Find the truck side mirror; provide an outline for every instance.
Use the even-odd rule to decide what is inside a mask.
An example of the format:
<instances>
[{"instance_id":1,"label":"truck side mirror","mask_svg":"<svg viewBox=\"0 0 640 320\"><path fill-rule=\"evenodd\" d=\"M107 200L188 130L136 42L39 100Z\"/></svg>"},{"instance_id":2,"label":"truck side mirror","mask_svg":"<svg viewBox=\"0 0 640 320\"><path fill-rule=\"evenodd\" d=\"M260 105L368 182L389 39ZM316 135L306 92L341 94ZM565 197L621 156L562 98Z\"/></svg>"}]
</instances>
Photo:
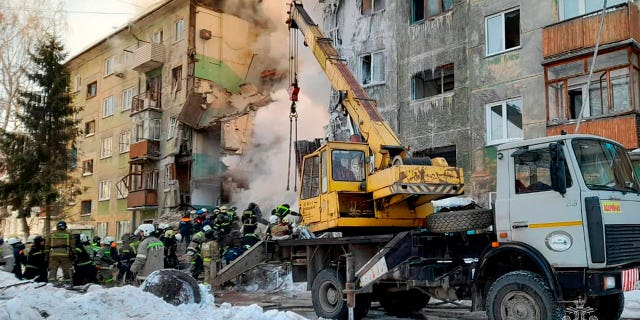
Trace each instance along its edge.
<instances>
[{"instance_id":1,"label":"truck side mirror","mask_svg":"<svg viewBox=\"0 0 640 320\"><path fill-rule=\"evenodd\" d=\"M564 153L561 144L557 143L553 143L549 145L551 161L550 166L550 170L552 189L558 192L563 195L566 193L566 163Z\"/></svg>"}]
</instances>

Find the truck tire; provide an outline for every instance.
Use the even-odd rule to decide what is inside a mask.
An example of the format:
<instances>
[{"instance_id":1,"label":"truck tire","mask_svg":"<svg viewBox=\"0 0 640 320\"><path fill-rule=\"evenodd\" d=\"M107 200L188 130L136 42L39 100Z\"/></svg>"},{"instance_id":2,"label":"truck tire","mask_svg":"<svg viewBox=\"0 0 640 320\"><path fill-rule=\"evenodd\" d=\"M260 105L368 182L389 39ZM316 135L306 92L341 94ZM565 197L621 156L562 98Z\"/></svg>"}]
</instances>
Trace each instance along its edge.
<instances>
[{"instance_id":1,"label":"truck tire","mask_svg":"<svg viewBox=\"0 0 640 320\"><path fill-rule=\"evenodd\" d=\"M460 232L470 230L487 228L493 224L493 214L492 210L486 209L473 209L469 210L465 210L444 212L440 212L429 215L426 219L426 226L429 231L435 233Z\"/></svg>"},{"instance_id":2,"label":"truck tire","mask_svg":"<svg viewBox=\"0 0 640 320\"><path fill-rule=\"evenodd\" d=\"M623 293L619 293L611 295L590 297L587 300L587 305L594 308L596 310L591 314L596 316L598 320L619 320L624 310L625 299Z\"/></svg>"},{"instance_id":3,"label":"truck tire","mask_svg":"<svg viewBox=\"0 0 640 320\"><path fill-rule=\"evenodd\" d=\"M201 303L201 297L200 289L196 280L188 274L174 269L163 269L152 272L141 285L142 290L153 294L161 298L170 304L177 305L188 303Z\"/></svg>"},{"instance_id":4,"label":"truck tire","mask_svg":"<svg viewBox=\"0 0 640 320\"><path fill-rule=\"evenodd\" d=\"M416 289L412 289L408 291L390 292L382 293L379 299L380 304L388 315L397 316L409 315L410 314L418 311L426 307L431 297Z\"/></svg>"},{"instance_id":5,"label":"truck tire","mask_svg":"<svg viewBox=\"0 0 640 320\"><path fill-rule=\"evenodd\" d=\"M343 320L348 319L348 308L346 298L344 294L345 282L340 274L334 269L324 269L318 273L313 282L312 287L312 302L316 315L321 318ZM371 304L371 294L356 294L356 305L354 309L354 318L357 320L364 318L369 311Z\"/></svg>"},{"instance_id":6,"label":"truck tire","mask_svg":"<svg viewBox=\"0 0 640 320\"><path fill-rule=\"evenodd\" d=\"M540 320L562 320L564 316L564 308L556 299L553 295L549 286L541 276L535 273L527 271L514 271L506 274L497 279L490 289L487 298L487 303L486 307L488 319L493 320L519 319Z\"/></svg>"}]
</instances>

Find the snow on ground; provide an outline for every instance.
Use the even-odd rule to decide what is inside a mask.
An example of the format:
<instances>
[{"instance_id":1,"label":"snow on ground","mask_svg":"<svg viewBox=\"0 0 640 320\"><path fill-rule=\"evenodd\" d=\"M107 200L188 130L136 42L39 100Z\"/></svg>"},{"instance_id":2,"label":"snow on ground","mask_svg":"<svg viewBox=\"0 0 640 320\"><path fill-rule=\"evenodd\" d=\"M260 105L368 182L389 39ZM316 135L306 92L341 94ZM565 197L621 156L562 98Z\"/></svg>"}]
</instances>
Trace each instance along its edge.
<instances>
[{"instance_id":1,"label":"snow on ground","mask_svg":"<svg viewBox=\"0 0 640 320\"><path fill-rule=\"evenodd\" d=\"M636 319L640 319L640 290L634 290L636 291L625 292L625 308L621 318Z\"/></svg>"},{"instance_id":2,"label":"snow on ground","mask_svg":"<svg viewBox=\"0 0 640 320\"><path fill-rule=\"evenodd\" d=\"M110 288L103 288L98 285L91 286L85 294L56 287L50 284L29 283L18 286L0 289L0 319L13 319L20 320L43 319L59 320L82 319L118 320L125 319L199 319L222 320L282 320L305 319L295 313L273 310L265 311L258 305L239 307L224 303L219 306L215 306L214 297L201 285L203 300L200 304L185 304L177 306L166 303L162 299L133 286L129 286ZM0 272L0 288L12 284L20 282L10 273Z\"/></svg>"}]
</instances>

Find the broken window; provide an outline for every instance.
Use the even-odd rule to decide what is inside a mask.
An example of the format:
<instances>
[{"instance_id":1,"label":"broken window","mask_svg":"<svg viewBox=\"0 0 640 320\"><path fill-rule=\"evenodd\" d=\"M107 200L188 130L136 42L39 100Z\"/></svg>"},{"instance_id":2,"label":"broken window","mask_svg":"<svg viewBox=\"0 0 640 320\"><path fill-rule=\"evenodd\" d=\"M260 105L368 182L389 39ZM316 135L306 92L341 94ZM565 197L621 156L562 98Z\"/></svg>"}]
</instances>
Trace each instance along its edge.
<instances>
[{"instance_id":1,"label":"broken window","mask_svg":"<svg viewBox=\"0 0 640 320\"><path fill-rule=\"evenodd\" d=\"M453 91L454 87L454 64L449 64L447 65L441 66L431 70L426 70L420 73L416 74L412 77L412 99L416 100L441 94L448 92Z\"/></svg>"},{"instance_id":2,"label":"broken window","mask_svg":"<svg viewBox=\"0 0 640 320\"><path fill-rule=\"evenodd\" d=\"M182 66L178 66L178 67L172 69L172 77L171 88L171 92L175 94L177 92L181 90L182 78Z\"/></svg>"},{"instance_id":3,"label":"broken window","mask_svg":"<svg viewBox=\"0 0 640 320\"><path fill-rule=\"evenodd\" d=\"M177 117L170 117L169 120L169 126L168 131L167 140L174 138L177 128Z\"/></svg>"},{"instance_id":4,"label":"broken window","mask_svg":"<svg viewBox=\"0 0 640 320\"><path fill-rule=\"evenodd\" d=\"M127 197L128 195L128 190L126 186L124 180L123 182L122 180L117 183L116 184L117 195L117 199L123 199Z\"/></svg>"},{"instance_id":5,"label":"broken window","mask_svg":"<svg viewBox=\"0 0 640 320\"><path fill-rule=\"evenodd\" d=\"M519 8L511 11L503 12L486 18L486 26L485 30L486 38L486 55L491 55L503 52L520 46Z\"/></svg>"},{"instance_id":6,"label":"broken window","mask_svg":"<svg viewBox=\"0 0 640 320\"><path fill-rule=\"evenodd\" d=\"M150 42L160 44L163 42L163 31L162 29L154 33L150 36Z\"/></svg>"},{"instance_id":7,"label":"broken window","mask_svg":"<svg viewBox=\"0 0 640 320\"><path fill-rule=\"evenodd\" d=\"M628 48L606 53L598 57L597 66L600 70L594 71L588 90L587 85L589 69L591 58L587 57L566 62L561 62L545 67L547 78L547 100L548 120L551 125L565 121L579 119L583 104L585 107L582 113L583 118L603 116L630 111L634 109L634 96L638 94L638 80L637 76L631 77L631 69L633 68L634 76L638 69L632 66L632 61L629 57ZM635 52L630 56L636 56Z\"/></svg>"},{"instance_id":8,"label":"broken window","mask_svg":"<svg viewBox=\"0 0 640 320\"><path fill-rule=\"evenodd\" d=\"M596 11L601 10L604 4L604 0L559 0L559 16L560 20L564 20L573 18L582 15ZM614 6L623 3L628 2L628 0L607 0L607 7Z\"/></svg>"},{"instance_id":9,"label":"broken window","mask_svg":"<svg viewBox=\"0 0 640 320\"><path fill-rule=\"evenodd\" d=\"M87 98L95 97L97 94L97 81L96 81L89 83L87 86Z\"/></svg>"},{"instance_id":10,"label":"broken window","mask_svg":"<svg viewBox=\"0 0 640 320\"><path fill-rule=\"evenodd\" d=\"M82 164L83 176L91 175L93 172L93 159L89 159L91 160L84 160Z\"/></svg>"},{"instance_id":11,"label":"broken window","mask_svg":"<svg viewBox=\"0 0 640 320\"><path fill-rule=\"evenodd\" d=\"M516 99L508 100L487 105L486 110L487 144L493 144L513 140L522 139L523 135L522 124L522 101L521 97Z\"/></svg>"},{"instance_id":12,"label":"broken window","mask_svg":"<svg viewBox=\"0 0 640 320\"><path fill-rule=\"evenodd\" d=\"M85 136L89 136L95 134L95 129L96 129L95 125L95 120L93 120L85 123Z\"/></svg>"},{"instance_id":13,"label":"broken window","mask_svg":"<svg viewBox=\"0 0 640 320\"><path fill-rule=\"evenodd\" d=\"M90 215L92 210L92 201L90 200L84 200L82 201L81 202L81 210L80 214L83 215Z\"/></svg>"},{"instance_id":14,"label":"broken window","mask_svg":"<svg viewBox=\"0 0 640 320\"><path fill-rule=\"evenodd\" d=\"M361 14L363 15L367 15L376 12L381 11L385 6L385 0L362 0L361 9Z\"/></svg>"},{"instance_id":15,"label":"broken window","mask_svg":"<svg viewBox=\"0 0 640 320\"><path fill-rule=\"evenodd\" d=\"M384 57L383 52L377 52L375 53L367 54L360 57L360 78L361 84L365 85L376 84L384 83Z\"/></svg>"},{"instance_id":16,"label":"broken window","mask_svg":"<svg viewBox=\"0 0 640 320\"><path fill-rule=\"evenodd\" d=\"M427 18L431 18L439 15L451 10L453 7L453 0L426 0L427 4L427 6L426 4L427 10L426 14Z\"/></svg>"},{"instance_id":17,"label":"broken window","mask_svg":"<svg viewBox=\"0 0 640 320\"><path fill-rule=\"evenodd\" d=\"M414 23L419 22L424 20L424 7L425 9L424 2L426 0L412 0L411 7L411 23Z\"/></svg>"},{"instance_id":18,"label":"broken window","mask_svg":"<svg viewBox=\"0 0 640 320\"><path fill-rule=\"evenodd\" d=\"M110 185L110 180L103 180L99 182L99 201L103 201L111 199L110 198L110 189L111 183Z\"/></svg>"}]
</instances>

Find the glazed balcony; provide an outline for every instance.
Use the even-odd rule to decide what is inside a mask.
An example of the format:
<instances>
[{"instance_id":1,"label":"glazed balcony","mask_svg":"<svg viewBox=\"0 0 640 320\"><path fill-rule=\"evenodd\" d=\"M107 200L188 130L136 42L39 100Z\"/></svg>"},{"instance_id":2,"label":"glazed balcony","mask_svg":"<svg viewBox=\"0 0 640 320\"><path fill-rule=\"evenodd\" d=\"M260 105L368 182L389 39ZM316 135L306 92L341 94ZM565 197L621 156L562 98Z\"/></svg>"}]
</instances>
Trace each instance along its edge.
<instances>
[{"instance_id":1,"label":"glazed balcony","mask_svg":"<svg viewBox=\"0 0 640 320\"><path fill-rule=\"evenodd\" d=\"M573 52L595 47L600 23L600 11L566 20L547 26L543 29L543 57L547 59L561 54ZM629 3L619 5L608 8L605 14L604 23L600 45L610 44L627 40L632 40L640 41L640 28L638 8L636 5Z\"/></svg>"},{"instance_id":2,"label":"glazed balcony","mask_svg":"<svg viewBox=\"0 0 640 320\"><path fill-rule=\"evenodd\" d=\"M133 70L140 72L147 72L162 66L165 61L165 49L164 45L156 43L145 43L134 51L134 57Z\"/></svg>"},{"instance_id":3,"label":"glazed balcony","mask_svg":"<svg viewBox=\"0 0 640 320\"><path fill-rule=\"evenodd\" d=\"M147 110L161 111L162 107L161 95L162 96L160 91L148 91L133 97L132 100L131 115Z\"/></svg>"},{"instance_id":4,"label":"glazed balcony","mask_svg":"<svg viewBox=\"0 0 640 320\"><path fill-rule=\"evenodd\" d=\"M127 205L129 208L142 207L153 206L157 206L158 202L157 191L154 189L143 189L141 190L129 191L127 198Z\"/></svg>"},{"instance_id":5,"label":"glazed balcony","mask_svg":"<svg viewBox=\"0 0 640 320\"><path fill-rule=\"evenodd\" d=\"M160 148L159 141L150 140L146 140L146 139L132 144L131 143L129 152L130 162L137 162L154 161L159 159L160 153Z\"/></svg>"}]
</instances>

